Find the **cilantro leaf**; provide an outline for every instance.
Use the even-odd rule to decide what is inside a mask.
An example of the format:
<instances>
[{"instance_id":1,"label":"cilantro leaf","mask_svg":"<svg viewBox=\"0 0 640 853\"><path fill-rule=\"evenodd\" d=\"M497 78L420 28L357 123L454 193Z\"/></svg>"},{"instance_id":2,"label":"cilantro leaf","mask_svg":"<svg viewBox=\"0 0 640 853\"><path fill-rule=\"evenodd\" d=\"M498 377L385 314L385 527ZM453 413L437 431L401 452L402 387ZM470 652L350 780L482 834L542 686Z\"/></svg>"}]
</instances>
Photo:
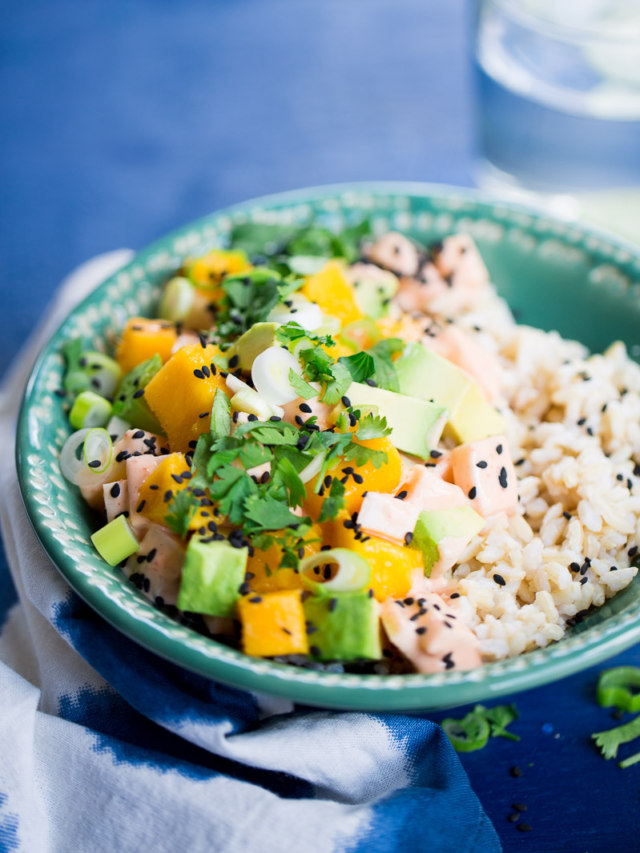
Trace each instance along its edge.
<instances>
[{"instance_id":1,"label":"cilantro leaf","mask_svg":"<svg viewBox=\"0 0 640 853\"><path fill-rule=\"evenodd\" d=\"M279 291L278 286L281 282L281 276L275 271L263 268L257 268L244 273L226 277L221 284L224 294L217 319L218 333L222 339L228 341L241 335L257 322L265 321L269 313L279 300Z\"/></svg>"},{"instance_id":2,"label":"cilantro leaf","mask_svg":"<svg viewBox=\"0 0 640 853\"><path fill-rule=\"evenodd\" d=\"M482 713L490 726L492 737L504 737L516 741L520 740L519 736L506 731L506 726L520 717L514 704L508 705L501 705L491 708L487 708L481 705L475 706L474 711L478 713Z\"/></svg>"},{"instance_id":3,"label":"cilantro leaf","mask_svg":"<svg viewBox=\"0 0 640 853\"><path fill-rule=\"evenodd\" d=\"M238 439L243 438L250 434L253 439L258 441L263 444L270 446L281 445L289 445L294 446L297 444L300 434L298 429L293 425L283 421L266 422L258 421L253 421L242 425L235 430L234 438Z\"/></svg>"},{"instance_id":4,"label":"cilantro leaf","mask_svg":"<svg viewBox=\"0 0 640 853\"><path fill-rule=\"evenodd\" d=\"M291 367L289 373L289 379L290 383L299 396L308 399L318 396L318 391L308 383L304 381L300 375L295 372Z\"/></svg>"},{"instance_id":5,"label":"cilantro leaf","mask_svg":"<svg viewBox=\"0 0 640 853\"><path fill-rule=\"evenodd\" d=\"M331 372L331 379L327 382L325 390L322 396L322 400L329 405L334 405L338 403L353 381L350 372L344 365L339 362L335 362L332 367Z\"/></svg>"},{"instance_id":6,"label":"cilantro leaf","mask_svg":"<svg viewBox=\"0 0 640 853\"><path fill-rule=\"evenodd\" d=\"M332 520L345 505L344 495L345 491L345 486L341 483L339 479L334 477L331 483L329 494L323 502L318 520L321 523L328 520Z\"/></svg>"},{"instance_id":7,"label":"cilantro leaf","mask_svg":"<svg viewBox=\"0 0 640 853\"><path fill-rule=\"evenodd\" d=\"M254 493L245 500L244 516L247 522L246 527L249 533L270 530L279 530L283 528L298 526L304 522L311 522L308 518L295 515L287 505L269 495L263 496Z\"/></svg>"},{"instance_id":8,"label":"cilantro leaf","mask_svg":"<svg viewBox=\"0 0 640 853\"><path fill-rule=\"evenodd\" d=\"M401 339L397 338L389 338L380 341L366 351L373 358L374 364L374 377L377 385L384 389L392 391L399 391L399 385L396 371L391 356L402 351L405 345Z\"/></svg>"},{"instance_id":9,"label":"cilantro leaf","mask_svg":"<svg viewBox=\"0 0 640 853\"><path fill-rule=\"evenodd\" d=\"M271 478L276 482L279 478L286 488L288 495L288 502L290 506L302 506L304 500L306 496L306 491L305 486L293 464L286 458L282 458L277 463Z\"/></svg>"},{"instance_id":10,"label":"cilantro leaf","mask_svg":"<svg viewBox=\"0 0 640 853\"><path fill-rule=\"evenodd\" d=\"M190 488L178 490L169 504L168 511L165 517L165 523L168 528L182 537L185 538L189 529L189 525L198 507L198 500Z\"/></svg>"},{"instance_id":11,"label":"cilantro leaf","mask_svg":"<svg viewBox=\"0 0 640 853\"><path fill-rule=\"evenodd\" d=\"M384 437L390 434L393 431L388 427L386 418L383 416L377 416L370 413L360 417L356 434L357 439L362 441Z\"/></svg>"},{"instance_id":12,"label":"cilantro leaf","mask_svg":"<svg viewBox=\"0 0 640 853\"><path fill-rule=\"evenodd\" d=\"M388 461L388 457L385 451L375 449L352 442L347 447L344 454L346 459L354 462L356 466L362 466L371 461L375 468L379 468Z\"/></svg>"},{"instance_id":13,"label":"cilantro leaf","mask_svg":"<svg viewBox=\"0 0 640 853\"><path fill-rule=\"evenodd\" d=\"M229 400L226 394L221 390L215 394L213 403L211 419L211 434L215 439L227 437L231 434L231 408Z\"/></svg>"},{"instance_id":14,"label":"cilantro leaf","mask_svg":"<svg viewBox=\"0 0 640 853\"><path fill-rule=\"evenodd\" d=\"M338 362L346 367L350 374L353 381L358 382L363 382L374 374L375 370L375 365L373 356L363 351L350 356L339 357Z\"/></svg>"},{"instance_id":15,"label":"cilantro leaf","mask_svg":"<svg viewBox=\"0 0 640 853\"><path fill-rule=\"evenodd\" d=\"M628 723L605 731L592 734L592 738L600 749L602 754L605 759L616 758L619 746L632 740L640 736L640 714Z\"/></svg>"},{"instance_id":16,"label":"cilantro leaf","mask_svg":"<svg viewBox=\"0 0 640 853\"><path fill-rule=\"evenodd\" d=\"M217 477L209 486L210 495L213 500L218 502L221 512L228 516L231 524L241 524L245 517L245 505L248 498L257 493L258 487L246 471L228 465L219 469Z\"/></svg>"}]
</instances>

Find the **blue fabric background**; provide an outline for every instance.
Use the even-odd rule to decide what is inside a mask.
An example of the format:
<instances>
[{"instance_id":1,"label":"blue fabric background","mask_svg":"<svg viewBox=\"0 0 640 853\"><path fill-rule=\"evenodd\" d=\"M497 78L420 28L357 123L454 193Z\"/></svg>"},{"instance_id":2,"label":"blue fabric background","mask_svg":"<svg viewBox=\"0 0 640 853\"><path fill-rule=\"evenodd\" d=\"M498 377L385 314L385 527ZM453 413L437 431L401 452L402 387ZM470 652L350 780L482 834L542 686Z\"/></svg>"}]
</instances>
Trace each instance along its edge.
<instances>
[{"instance_id":1,"label":"blue fabric background","mask_svg":"<svg viewBox=\"0 0 640 853\"><path fill-rule=\"evenodd\" d=\"M460 0L252 0L116 0L35 0L22 4L2 0L0 104L0 370L4 371L24 337L42 314L58 281L75 265L98 252L121 246L138 248L176 226L226 204L257 195L312 184L365 179L405 179L470 184L473 155L470 38L471 3ZM523 737L520 743L494 739L483 751L462 756L471 781L508 851L584 853L637 850L640 825L640 765L625 771L601 759L589 743L589 733L613 726L608 712L594 705L594 670L514 698L522 717L512 728ZM532 832L522 833L506 820L513 802L525 803ZM0 568L0 616L14 597L4 563ZM635 648L613 662L640 665L640 650ZM510 776L512 766L523 768L522 779ZM132 748L146 745L141 732Z\"/></svg>"}]
</instances>

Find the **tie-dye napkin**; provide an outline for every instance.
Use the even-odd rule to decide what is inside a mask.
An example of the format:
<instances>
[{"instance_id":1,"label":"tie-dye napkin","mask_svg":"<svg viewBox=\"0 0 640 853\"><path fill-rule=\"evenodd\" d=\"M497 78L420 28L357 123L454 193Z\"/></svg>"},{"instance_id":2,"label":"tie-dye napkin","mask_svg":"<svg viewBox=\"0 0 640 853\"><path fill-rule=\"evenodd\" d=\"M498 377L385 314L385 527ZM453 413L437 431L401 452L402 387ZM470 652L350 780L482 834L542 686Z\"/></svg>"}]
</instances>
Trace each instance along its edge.
<instances>
[{"instance_id":1,"label":"tie-dye napkin","mask_svg":"<svg viewBox=\"0 0 640 853\"><path fill-rule=\"evenodd\" d=\"M19 602L6 613L0 601L0 850L39 853L62 851L75 853L145 851L210 851L224 853L313 853L317 851L476 853L501 850L499 841L446 737L437 725L421 717L335 712L293 707L290 703L217 684L162 660L121 635L72 593L37 541L22 506L13 463L13 426L22 390L36 351L71 306L89 289L131 257L125 250L97 258L80 268L63 285L43 327L28 344L5 381L0 400L0 438L5 449L0 469L2 535Z\"/></svg>"}]
</instances>

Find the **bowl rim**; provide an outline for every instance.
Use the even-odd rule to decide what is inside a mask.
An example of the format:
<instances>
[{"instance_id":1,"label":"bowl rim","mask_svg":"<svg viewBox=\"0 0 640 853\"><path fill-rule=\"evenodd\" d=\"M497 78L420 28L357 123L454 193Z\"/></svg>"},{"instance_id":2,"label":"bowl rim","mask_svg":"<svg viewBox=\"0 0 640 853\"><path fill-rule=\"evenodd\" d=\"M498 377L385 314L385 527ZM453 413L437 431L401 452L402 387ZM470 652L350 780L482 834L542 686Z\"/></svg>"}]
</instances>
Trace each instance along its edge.
<instances>
[{"instance_id":1,"label":"bowl rim","mask_svg":"<svg viewBox=\"0 0 640 853\"><path fill-rule=\"evenodd\" d=\"M52 531L46 525L33 498L28 460L29 442L28 416L48 354L55 348L70 317L83 313L98 291L106 288L117 276L148 258L168 243L219 218L251 212L252 207L282 208L357 192L398 197L414 196L443 201L454 197L472 205L498 208L507 218L516 213L562 225L579 233L581 242L591 237L629 255L640 269L640 247L601 228L559 217L536 205L509 201L479 190L434 183L382 181L320 185L261 196L221 208L169 232L137 252L126 265L100 283L67 313L39 351L23 393L16 428L15 456L20 491L30 523L50 559L75 592L114 627L153 653L202 675L241 688L280 695L305 704L358 710L417 711L453 707L484 698L491 698L535 687L590 667L640 641L640 618L633 624L611 625L602 639L596 625L581 632L582 647L572 652L566 648L567 636L547 646L504 660L486 663L474 670L432 674L388 675L341 673L304 669L264 659L256 659L207 637L211 653L205 654L199 644L185 643L170 628L179 624L164 614L160 614L169 623L165 631L135 615L74 569L74 563Z\"/></svg>"}]
</instances>

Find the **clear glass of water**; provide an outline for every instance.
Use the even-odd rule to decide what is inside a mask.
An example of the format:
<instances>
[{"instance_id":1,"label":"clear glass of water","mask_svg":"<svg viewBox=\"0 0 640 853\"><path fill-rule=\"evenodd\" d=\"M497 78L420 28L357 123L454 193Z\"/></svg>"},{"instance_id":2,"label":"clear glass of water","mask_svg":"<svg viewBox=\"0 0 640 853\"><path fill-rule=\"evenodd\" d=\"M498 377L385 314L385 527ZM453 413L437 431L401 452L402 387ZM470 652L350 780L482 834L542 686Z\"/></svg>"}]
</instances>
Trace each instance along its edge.
<instances>
[{"instance_id":1,"label":"clear glass of water","mask_svg":"<svg viewBox=\"0 0 640 853\"><path fill-rule=\"evenodd\" d=\"M521 195L536 193L549 196L578 197L587 192L632 189L631 204L637 203L637 213L640 218L640 0L478 0L474 64L477 88L479 157L476 176L479 186Z\"/></svg>"}]
</instances>

